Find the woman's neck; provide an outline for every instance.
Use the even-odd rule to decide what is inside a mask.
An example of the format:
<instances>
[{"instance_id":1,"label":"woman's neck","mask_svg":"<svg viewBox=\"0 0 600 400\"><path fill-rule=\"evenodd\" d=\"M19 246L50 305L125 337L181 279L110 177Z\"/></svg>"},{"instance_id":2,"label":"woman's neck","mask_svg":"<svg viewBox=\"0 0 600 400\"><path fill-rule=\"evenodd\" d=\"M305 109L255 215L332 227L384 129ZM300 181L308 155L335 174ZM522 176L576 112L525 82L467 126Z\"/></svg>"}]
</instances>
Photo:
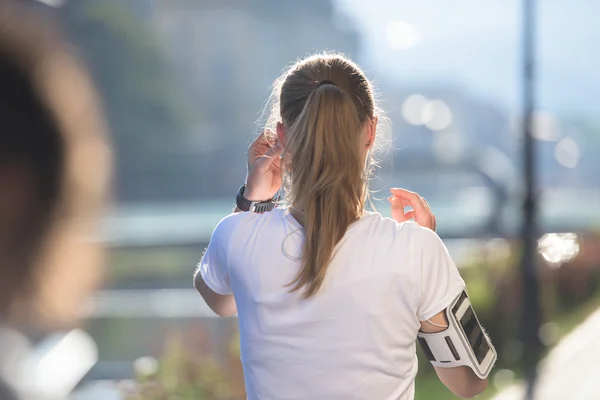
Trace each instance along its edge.
<instances>
[{"instance_id":1,"label":"woman's neck","mask_svg":"<svg viewBox=\"0 0 600 400\"><path fill-rule=\"evenodd\" d=\"M295 220L303 226L305 225L305 221L304 212L299 208L293 206L289 206L289 210L290 214L294 217ZM369 212L368 211L364 209L363 209L361 214L356 218L359 219Z\"/></svg>"}]
</instances>

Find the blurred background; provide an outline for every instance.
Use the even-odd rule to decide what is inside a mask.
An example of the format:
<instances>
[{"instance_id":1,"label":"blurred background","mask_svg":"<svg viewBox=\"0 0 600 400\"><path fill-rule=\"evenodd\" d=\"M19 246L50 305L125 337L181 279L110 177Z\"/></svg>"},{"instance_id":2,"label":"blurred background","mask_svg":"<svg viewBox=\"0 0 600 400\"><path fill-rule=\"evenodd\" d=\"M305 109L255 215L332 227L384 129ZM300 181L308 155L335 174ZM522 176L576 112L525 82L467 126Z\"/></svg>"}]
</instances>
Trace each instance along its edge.
<instances>
[{"instance_id":1,"label":"blurred background","mask_svg":"<svg viewBox=\"0 0 600 400\"><path fill-rule=\"evenodd\" d=\"M342 51L360 64L377 85L381 104L391 121L390 151L380 153L381 163L374 186L385 200L388 187L401 186L421 193L428 201L437 217L439 231L466 281L477 312L498 350L499 360L483 399L522 399L522 356L526 349L519 337L522 302L519 264L522 192L522 6L519 0L418 0L83 0L32 2L43 15L62 24L75 48L88 65L101 93L110 125L117 163L116 201L106 217L101 239L110 249L105 285L84 304L86 321L80 328L91 339L95 361L72 393L73 399L244 399L235 319L219 319L209 311L193 288L191 276L217 222L231 211L235 194L245 178L245 150L260 126L257 122L273 81L286 65L315 51ZM536 271L539 277L542 321L538 337L545 347L540 372L541 399L566 398L565 382L570 384L570 399L598 399L599 383L592 380L594 354L600 355L600 345L594 342L600 331L600 187L600 24L600 1L537 0L537 77L534 128L540 201ZM416 399L454 399L422 356L416 384ZM385 201L375 202L381 214L390 215Z\"/></svg>"}]
</instances>

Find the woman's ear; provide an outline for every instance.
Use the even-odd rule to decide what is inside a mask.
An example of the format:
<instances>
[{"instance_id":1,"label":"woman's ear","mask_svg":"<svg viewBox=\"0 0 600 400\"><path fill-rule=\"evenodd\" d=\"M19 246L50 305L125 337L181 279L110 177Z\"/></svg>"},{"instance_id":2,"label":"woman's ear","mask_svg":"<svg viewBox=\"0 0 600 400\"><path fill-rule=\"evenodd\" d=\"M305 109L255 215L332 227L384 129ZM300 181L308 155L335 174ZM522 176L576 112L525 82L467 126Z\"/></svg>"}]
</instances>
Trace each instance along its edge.
<instances>
[{"instance_id":1,"label":"woman's ear","mask_svg":"<svg viewBox=\"0 0 600 400\"><path fill-rule=\"evenodd\" d=\"M376 137L376 133L378 121L378 116L376 116L368 123L367 132L367 141L366 146L369 150L372 147L375 142Z\"/></svg>"},{"instance_id":2,"label":"woman's ear","mask_svg":"<svg viewBox=\"0 0 600 400\"><path fill-rule=\"evenodd\" d=\"M277 136L279 143L284 144L285 142L285 130L284 126L282 122L278 122L276 126L276 130Z\"/></svg>"}]
</instances>

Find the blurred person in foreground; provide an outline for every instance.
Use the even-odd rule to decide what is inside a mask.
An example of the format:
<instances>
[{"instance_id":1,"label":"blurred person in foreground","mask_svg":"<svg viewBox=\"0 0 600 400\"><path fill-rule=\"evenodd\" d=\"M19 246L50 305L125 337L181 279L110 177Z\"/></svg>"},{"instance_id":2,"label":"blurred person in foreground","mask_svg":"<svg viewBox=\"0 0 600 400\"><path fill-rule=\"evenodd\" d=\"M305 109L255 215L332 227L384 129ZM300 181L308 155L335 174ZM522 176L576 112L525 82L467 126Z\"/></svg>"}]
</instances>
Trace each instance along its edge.
<instances>
[{"instance_id":1,"label":"blurred person in foreground","mask_svg":"<svg viewBox=\"0 0 600 400\"><path fill-rule=\"evenodd\" d=\"M38 381L40 370L28 362L34 348L29 332L41 333L73 327L79 319L82 303L97 284L103 252L96 242L96 230L107 194L110 175L111 157L96 96L89 79L79 62L70 54L56 32L15 3L1 2L0 8L0 131L0 399L44 399L46 394ZM50 365L57 371L68 367L63 365Z\"/></svg>"},{"instance_id":2,"label":"blurred person in foreground","mask_svg":"<svg viewBox=\"0 0 600 400\"><path fill-rule=\"evenodd\" d=\"M358 66L341 55L325 54L310 57L295 64L276 82L269 126L276 130L266 130L250 147L247 181L238 194L236 212L222 220L216 228L195 275L195 286L212 310L222 316L239 315L241 350L248 399L413 399L417 366L415 342L418 332L441 332L449 326L444 311L465 289L465 284L442 242L435 232L435 218L425 200L415 193L402 189L391 189L392 220L366 210L380 112L376 106L372 85ZM466 366L436 369L439 379L459 397L474 397L485 389L488 379L480 379ZM266 207L283 187L283 197L274 208Z\"/></svg>"}]
</instances>

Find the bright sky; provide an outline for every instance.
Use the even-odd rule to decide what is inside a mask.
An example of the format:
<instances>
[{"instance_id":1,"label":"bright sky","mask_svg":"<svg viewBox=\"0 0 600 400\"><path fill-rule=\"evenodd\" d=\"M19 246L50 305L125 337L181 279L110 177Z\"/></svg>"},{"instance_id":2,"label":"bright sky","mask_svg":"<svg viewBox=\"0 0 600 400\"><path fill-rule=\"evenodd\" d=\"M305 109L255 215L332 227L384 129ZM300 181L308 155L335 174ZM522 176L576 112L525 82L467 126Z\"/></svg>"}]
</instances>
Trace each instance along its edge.
<instances>
[{"instance_id":1,"label":"bright sky","mask_svg":"<svg viewBox=\"0 0 600 400\"><path fill-rule=\"evenodd\" d=\"M456 83L472 91L495 99L511 108L519 105L519 94L521 47L521 0L336 0L341 8L354 16L365 36L367 45L361 58L371 67L403 84L438 81ZM591 113L600 109L600 25L596 22L600 11L600 0L537 0L539 12L539 95L541 107L548 110L569 113L581 110Z\"/></svg>"}]
</instances>

